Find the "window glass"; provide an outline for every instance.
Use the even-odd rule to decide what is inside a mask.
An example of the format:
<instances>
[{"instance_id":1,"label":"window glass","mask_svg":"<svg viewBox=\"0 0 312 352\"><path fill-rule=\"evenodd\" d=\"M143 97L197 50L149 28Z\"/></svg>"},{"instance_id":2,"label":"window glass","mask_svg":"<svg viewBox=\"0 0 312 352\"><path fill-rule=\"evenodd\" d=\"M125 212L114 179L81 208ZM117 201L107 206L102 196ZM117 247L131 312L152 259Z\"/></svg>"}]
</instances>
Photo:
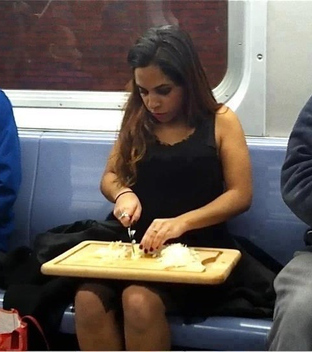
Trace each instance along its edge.
<instances>
[{"instance_id":1,"label":"window glass","mask_svg":"<svg viewBox=\"0 0 312 352\"><path fill-rule=\"evenodd\" d=\"M131 74L126 63L127 51L137 37L150 26L164 24L178 24L191 34L213 88L218 86L224 77L227 69L228 33L228 0L200 0L196 1L184 0L65 0L26 0L24 1L0 1L0 65L1 87L5 89L32 90L109 91L124 91Z\"/></svg>"}]
</instances>

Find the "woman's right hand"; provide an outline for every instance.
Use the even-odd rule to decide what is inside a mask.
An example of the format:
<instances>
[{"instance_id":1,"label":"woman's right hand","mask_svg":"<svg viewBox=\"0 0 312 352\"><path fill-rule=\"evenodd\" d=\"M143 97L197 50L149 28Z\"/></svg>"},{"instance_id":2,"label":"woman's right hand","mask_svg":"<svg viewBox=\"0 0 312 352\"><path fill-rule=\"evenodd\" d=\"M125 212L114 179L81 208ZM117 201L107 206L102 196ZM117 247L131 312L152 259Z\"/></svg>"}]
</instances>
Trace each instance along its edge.
<instances>
[{"instance_id":1,"label":"woman's right hand","mask_svg":"<svg viewBox=\"0 0 312 352\"><path fill-rule=\"evenodd\" d=\"M113 210L114 215L120 222L125 228L137 222L141 216L142 208L140 201L136 194L133 192L129 192L120 195L117 200L115 204L114 211Z\"/></svg>"}]
</instances>

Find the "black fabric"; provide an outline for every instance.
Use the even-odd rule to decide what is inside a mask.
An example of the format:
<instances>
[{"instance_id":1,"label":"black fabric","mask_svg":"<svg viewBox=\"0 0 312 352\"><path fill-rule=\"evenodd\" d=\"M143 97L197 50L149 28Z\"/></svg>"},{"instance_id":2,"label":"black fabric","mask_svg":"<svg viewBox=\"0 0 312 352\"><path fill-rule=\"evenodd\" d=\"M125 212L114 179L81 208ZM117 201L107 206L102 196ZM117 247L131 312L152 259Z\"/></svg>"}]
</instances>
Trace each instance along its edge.
<instances>
[{"instance_id":1,"label":"black fabric","mask_svg":"<svg viewBox=\"0 0 312 352\"><path fill-rule=\"evenodd\" d=\"M125 242L129 242L129 238L126 229L117 221L112 219L104 222L100 222L92 220L77 221L71 224L62 225L51 229L44 233L37 235L34 242L34 250L40 263L53 259L55 257L85 240L112 241L121 240Z\"/></svg>"},{"instance_id":2,"label":"black fabric","mask_svg":"<svg viewBox=\"0 0 312 352\"><path fill-rule=\"evenodd\" d=\"M272 317L273 313L276 295L274 289L273 284L276 274L271 268L266 266L254 257L240 244L237 245L242 255L241 259L224 285L226 289L221 304L215 308L215 314L220 315L239 316L244 317L265 318Z\"/></svg>"},{"instance_id":3,"label":"black fabric","mask_svg":"<svg viewBox=\"0 0 312 352\"><path fill-rule=\"evenodd\" d=\"M224 190L224 182L221 164L219 159L214 136L214 127L215 121L214 117L209 117L196 126L195 131L186 139L173 145L167 145L157 141L148 146L145 156L137 163L137 179L132 188L139 198L142 206L142 214L136 225L136 241L140 241L146 230L155 218L166 218L175 217L192 210L202 207L222 194ZM170 242L179 242L189 245L194 243L198 246L213 247L216 241L224 247L230 247L234 245L227 231L226 224L223 223L186 233Z\"/></svg>"},{"instance_id":4,"label":"black fabric","mask_svg":"<svg viewBox=\"0 0 312 352\"><path fill-rule=\"evenodd\" d=\"M172 293L178 307L178 313L183 314L187 321L195 316L201 316L204 318L208 316L231 316L255 318L272 318L275 300L275 294L273 286L273 282L276 274L248 253L243 247L238 244L238 247L242 254L241 259L228 278L223 284L211 286L209 285L172 285L174 287Z\"/></svg>"},{"instance_id":5,"label":"black fabric","mask_svg":"<svg viewBox=\"0 0 312 352\"><path fill-rule=\"evenodd\" d=\"M234 238L240 245L243 248L253 257L274 273L277 274L282 270L283 267L284 266L271 256L258 246L253 243L248 239L246 237L238 236L233 236Z\"/></svg>"}]
</instances>

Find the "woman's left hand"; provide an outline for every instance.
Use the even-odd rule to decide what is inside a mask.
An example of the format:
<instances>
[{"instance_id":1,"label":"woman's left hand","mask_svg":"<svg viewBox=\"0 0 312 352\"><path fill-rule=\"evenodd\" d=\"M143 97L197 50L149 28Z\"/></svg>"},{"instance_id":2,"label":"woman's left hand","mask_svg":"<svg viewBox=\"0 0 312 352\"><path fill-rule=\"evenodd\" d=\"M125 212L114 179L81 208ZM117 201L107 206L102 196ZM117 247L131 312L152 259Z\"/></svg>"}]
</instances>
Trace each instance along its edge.
<instances>
[{"instance_id":1,"label":"woman's left hand","mask_svg":"<svg viewBox=\"0 0 312 352\"><path fill-rule=\"evenodd\" d=\"M142 239L140 244L142 249L146 250L151 252L163 245L167 240L180 237L185 231L184 225L180 218L176 217L175 218L159 219L155 219L151 224L145 233Z\"/></svg>"}]
</instances>

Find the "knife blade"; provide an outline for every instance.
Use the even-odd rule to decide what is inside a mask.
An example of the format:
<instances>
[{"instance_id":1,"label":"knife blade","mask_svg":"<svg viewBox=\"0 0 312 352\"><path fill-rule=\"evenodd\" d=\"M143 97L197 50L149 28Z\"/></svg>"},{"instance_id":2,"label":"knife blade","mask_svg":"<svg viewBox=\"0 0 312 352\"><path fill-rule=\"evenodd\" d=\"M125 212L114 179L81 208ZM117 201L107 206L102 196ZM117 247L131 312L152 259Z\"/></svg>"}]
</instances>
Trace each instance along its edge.
<instances>
[{"instance_id":1,"label":"knife blade","mask_svg":"<svg viewBox=\"0 0 312 352\"><path fill-rule=\"evenodd\" d=\"M128 235L130 240L133 257L135 255L134 244L135 242L134 235L136 231L137 230L131 230L131 225L127 228L128 232Z\"/></svg>"}]
</instances>

